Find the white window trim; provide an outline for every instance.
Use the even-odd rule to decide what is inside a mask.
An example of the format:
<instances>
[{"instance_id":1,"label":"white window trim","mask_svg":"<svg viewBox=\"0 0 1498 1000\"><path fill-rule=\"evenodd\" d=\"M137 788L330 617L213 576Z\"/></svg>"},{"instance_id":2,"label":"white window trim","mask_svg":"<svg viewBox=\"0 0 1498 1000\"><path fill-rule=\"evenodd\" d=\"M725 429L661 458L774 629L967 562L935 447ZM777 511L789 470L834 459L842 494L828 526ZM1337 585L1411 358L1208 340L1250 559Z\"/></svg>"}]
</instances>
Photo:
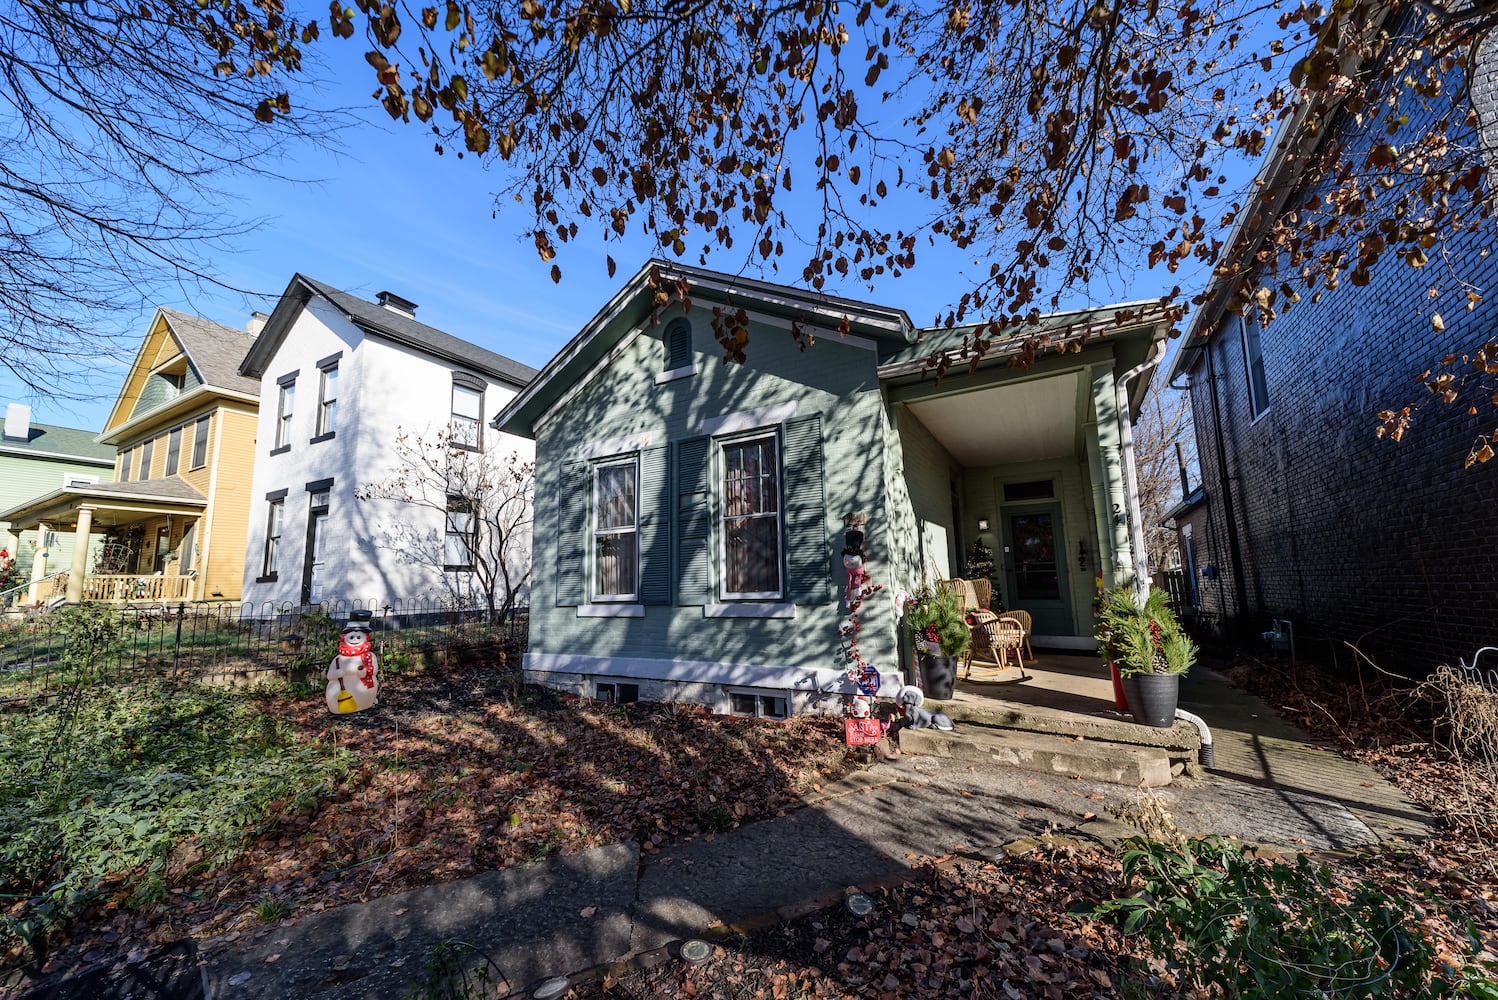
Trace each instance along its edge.
<instances>
[{"instance_id":1,"label":"white window trim","mask_svg":"<svg viewBox=\"0 0 1498 1000\"><path fill-rule=\"evenodd\" d=\"M738 411L701 421L697 433L709 436L725 435L773 427L795 417L799 411L796 400L743 411Z\"/></svg>"},{"instance_id":2,"label":"white window trim","mask_svg":"<svg viewBox=\"0 0 1498 1000\"><path fill-rule=\"evenodd\" d=\"M577 453L578 459L584 461L609 458L643 450L651 444L652 436L648 433L638 433L611 438L585 444L579 447Z\"/></svg>"},{"instance_id":3,"label":"white window trim","mask_svg":"<svg viewBox=\"0 0 1498 1000\"><path fill-rule=\"evenodd\" d=\"M275 419L276 423L275 449L289 447L291 436L291 426L294 413L295 387L295 380L280 385Z\"/></svg>"},{"instance_id":4,"label":"white window trim","mask_svg":"<svg viewBox=\"0 0 1498 1000\"><path fill-rule=\"evenodd\" d=\"M783 483L784 471L783 444L777 429L765 433L751 434L717 441L718 482L717 486L718 508L715 527L718 537L718 572L719 592L722 604L729 602L761 602L760 606L774 606L783 599L786 585L785 534L783 503ZM724 502L727 492L725 479L727 469L722 453L724 448L753 442L768 438L774 441L777 466L775 480L780 495L776 498L775 518L777 539L777 578L781 587L775 591L753 592L731 592L726 590L726 539ZM710 615L705 605L703 617L736 617L729 614ZM737 617L784 617L784 615L770 614L766 615L745 615Z\"/></svg>"},{"instance_id":5,"label":"white window trim","mask_svg":"<svg viewBox=\"0 0 1498 1000\"><path fill-rule=\"evenodd\" d=\"M72 488L96 485L100 481L98 475L69 472L64 472L63 477L63 488Z\"/></svg>"},{"instance_id":6,"label":"white window trim","mask_svg":"<svg viewBox=\"0 0 1498 1000\"><path fill-rule=\"evenodd\" d=\"M639 618L644 616L644 606L638 603L592 603L577 606L576 617L581 618Z\"/></svg>"},{"instance_id":7,"label":"white window trim","mask_svg":"<svg viewBox=\"0 0 1498 1000\"><path fill-rule=\"evenodd\" d=\"M591 523L589 552L587 558L589 606L604 604L639 604L640 566L639 526L640 520L640 466L638 453L632 453L626 456L596 463L590 469L589 519ZM636 587L632 593L616 595L603 595L596 593L597 579L597 541L600 530L597 525L598 475L602 469L626 465L633 469L635 481L633 523L628 530L635 535L635 553L634 580ZM620 529L608 529L610 534L619 533Z\"/></svg>"},{"instance_id":8,"label":"white window trim","mask_svg":"<svg viewBox=\"0 0 1498 1000\"><path fill-rule=\"evenodd\" d=\"M772 619L794 619L797 614L797 605L789 602L753 601L736 601L732 603L716 603L703 605L703 618L749 618Z\"/></svg>"},{"instance_id":9,"label":"white window trim","mask_svg":"<svg viewBox=\"0 0 1498 1000\"><path fill-rule=\"evenodd\" d=\"M699 367L695 362L686 366L661 372L654 376L654 384L661 385L677 380L694 376L699 373Z\"/></svg>"}]
</instances>

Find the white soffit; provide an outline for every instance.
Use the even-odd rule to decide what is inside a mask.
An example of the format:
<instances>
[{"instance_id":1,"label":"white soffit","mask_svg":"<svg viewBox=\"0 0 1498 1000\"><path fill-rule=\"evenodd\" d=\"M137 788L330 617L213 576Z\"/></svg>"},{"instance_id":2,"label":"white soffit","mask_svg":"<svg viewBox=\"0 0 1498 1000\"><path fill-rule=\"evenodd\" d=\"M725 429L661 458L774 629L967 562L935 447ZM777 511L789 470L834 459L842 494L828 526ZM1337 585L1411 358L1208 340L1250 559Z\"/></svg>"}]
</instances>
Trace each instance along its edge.
<instances>
[{"instance_id":1,"label":"white soffit","mask_svg":"<svg viewBox=\"0 0 1498 1000\"><path fill-rule=\"evenodd\" d=\"M1073 456L1076 440L1078 377L1076 371L1022 382L1012 383L908 404L908 408L961 465L971 468Z\"/></svg>"}]
</instances>

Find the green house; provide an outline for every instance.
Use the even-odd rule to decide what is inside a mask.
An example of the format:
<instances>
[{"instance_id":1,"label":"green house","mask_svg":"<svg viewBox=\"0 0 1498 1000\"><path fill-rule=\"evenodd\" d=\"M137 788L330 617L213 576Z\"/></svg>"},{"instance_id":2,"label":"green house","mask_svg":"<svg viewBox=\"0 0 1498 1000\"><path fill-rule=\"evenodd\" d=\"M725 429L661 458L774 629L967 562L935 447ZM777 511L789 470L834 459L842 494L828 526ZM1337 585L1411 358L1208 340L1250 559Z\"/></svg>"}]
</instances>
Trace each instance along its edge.
<instances>
[{"instance_id":1,"label":"green house","mask_svg":"<svg viewBox=\"0 0 1498 1000\"><path fill-rule=\"evenodd\" d=\"M910 646L900 626L898 598L936 580L966 575L965 556L976 541L994 550L994 602L1032 612L1035 647L1089 650L1096 588L1138 572L1143 549L1133 471L1131 422L1164 349L1169 323L1157 306L1139 303L1042 317L994 340L980 358L969 350L972 328L921 330L902 310L654 260L628 282L493 421L497 428L535 439L537 471L527 679L590 697L698 702L720 711L777 716L838 708L848 682L845 525L863 515L868 576L880 588L857 611L858 650L880 673L889 695L908 669ZM937 379L931 359L950 364Z\"/></svg>"},{"instance_id":2,"label":"green house","mask_svg":"<svg viewBox=\"0 0 1498 1000\"><path fill-rule=\"evenodd\" d=\"M3 427L0 431L0 510L5 510L31 497L68 487L111 482L114 477L114 448L98 443L94 432L33 422L29 405L9 402L6 407ZM70 534L50 531L44 536L35 529L12 532L10 521L0 520L0 546L14 561L13 578L19 583L29 582L37 551L47 549L54 565L68 566L73 540Z\"/></svg>"}]
</instances>

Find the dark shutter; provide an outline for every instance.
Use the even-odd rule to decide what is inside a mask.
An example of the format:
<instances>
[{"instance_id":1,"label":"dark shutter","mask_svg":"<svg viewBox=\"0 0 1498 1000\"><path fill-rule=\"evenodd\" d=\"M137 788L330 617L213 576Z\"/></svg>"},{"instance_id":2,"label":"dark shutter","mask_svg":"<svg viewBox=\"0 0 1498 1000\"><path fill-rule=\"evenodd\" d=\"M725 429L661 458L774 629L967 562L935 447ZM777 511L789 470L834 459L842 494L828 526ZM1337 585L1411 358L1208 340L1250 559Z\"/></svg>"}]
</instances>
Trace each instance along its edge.
<instances>
[{"instance_id":1,"label":"dark shutter","mask_svg":"<svg viewBox=\"0 0 1498 1000\"><path fill-rule=\"evenodd\" d=\"M645 449L640 453L639 522L639 600L643 605L671 604L670 540L671 502L668 478L667 446Z\"/></svg>"},{"instance_id":2,"label":"dark shutter","mask_svg":"<svg viewBox=\"0 0 1498 1000\"><path fill-rule=\"evenodd\" d=\"M833 599L829 553L827 543L821 424L820 414L786 422L783 431L784 454L785 526L787 581L787 599L797 603L816 604L827 603Z\"/></svg>"},{"instance_id":3,"label":"dark shutter","mask_svg":"<svg viewBox=\"0 0 1498 1000\"><path fill-rule=\"evenodd\" d=\"M576 606L587 602L587 515L590 492L588 463L574 462L563 466L557 490L557 593L556 602L558 606Z\"/></svg>"},{"instance_id":4,"label":"dark shutter","mask_svg":"<svg viewBox=\"0 0 1498 1000\"><path fill-rule=\"evenodd\" d=\"M677 319L668 325L665 334L667 357L666 367L668 371L675 370L688 366L691 362L691 325L686 319Z\"/></svg>"},{"instance_id":5,"label":"dark shutter","mask_svg":"<svg viewBox=\"0 0 1498 1000\"><path fill-rule=\"evenodd\" d=\"M675 489L677 504L677 604L703 606L712 600L710 547L712 514L709 494L710 458L709 451L710 439L704 436L681 441L676 444Z\"/></svg>"}]
</instances>

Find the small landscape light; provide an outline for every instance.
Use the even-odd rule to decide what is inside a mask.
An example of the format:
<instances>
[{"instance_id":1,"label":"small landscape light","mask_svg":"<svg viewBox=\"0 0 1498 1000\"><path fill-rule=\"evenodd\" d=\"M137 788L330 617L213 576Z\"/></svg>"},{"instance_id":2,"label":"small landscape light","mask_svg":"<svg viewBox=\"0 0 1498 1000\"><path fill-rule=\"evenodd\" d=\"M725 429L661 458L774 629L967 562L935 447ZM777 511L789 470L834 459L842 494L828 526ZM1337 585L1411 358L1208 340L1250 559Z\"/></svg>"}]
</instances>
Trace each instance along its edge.
<instances>
[{"instance_id":1,"label":"small landscape light","mask_svg":"<svg viewBox=\"0 0 1498 1000\"><path fill-rule=\"evenodd\" d=\"M695 966L704 964L712 957L713 949L709 943L700 939L689 939L682 944L679 951L680 958L689 965Z\"/></svg>"},{"instance_id":2,"label":"small landscape light","mask_svg":"<svg viewBox=\"0 0 1498 1000\"><path fill-rule=\"evenodd\" d=\"M567 994L570 989L569 979L565 977L556 977L543 982L532 991L532 997L536 1000L554 1000Z\"/></svg>"},{"instance_id":3,"label":"small landscape light","mask_svg":"<svg viewBox=\"0 0 1498 1000\"><path fill-rule=\"evenodd\" d=\"M873 899L864 893L853 893L845 898L845 908L851 914L858 917L868 916L875 907Z\"/></svg>"}]
</instances>

